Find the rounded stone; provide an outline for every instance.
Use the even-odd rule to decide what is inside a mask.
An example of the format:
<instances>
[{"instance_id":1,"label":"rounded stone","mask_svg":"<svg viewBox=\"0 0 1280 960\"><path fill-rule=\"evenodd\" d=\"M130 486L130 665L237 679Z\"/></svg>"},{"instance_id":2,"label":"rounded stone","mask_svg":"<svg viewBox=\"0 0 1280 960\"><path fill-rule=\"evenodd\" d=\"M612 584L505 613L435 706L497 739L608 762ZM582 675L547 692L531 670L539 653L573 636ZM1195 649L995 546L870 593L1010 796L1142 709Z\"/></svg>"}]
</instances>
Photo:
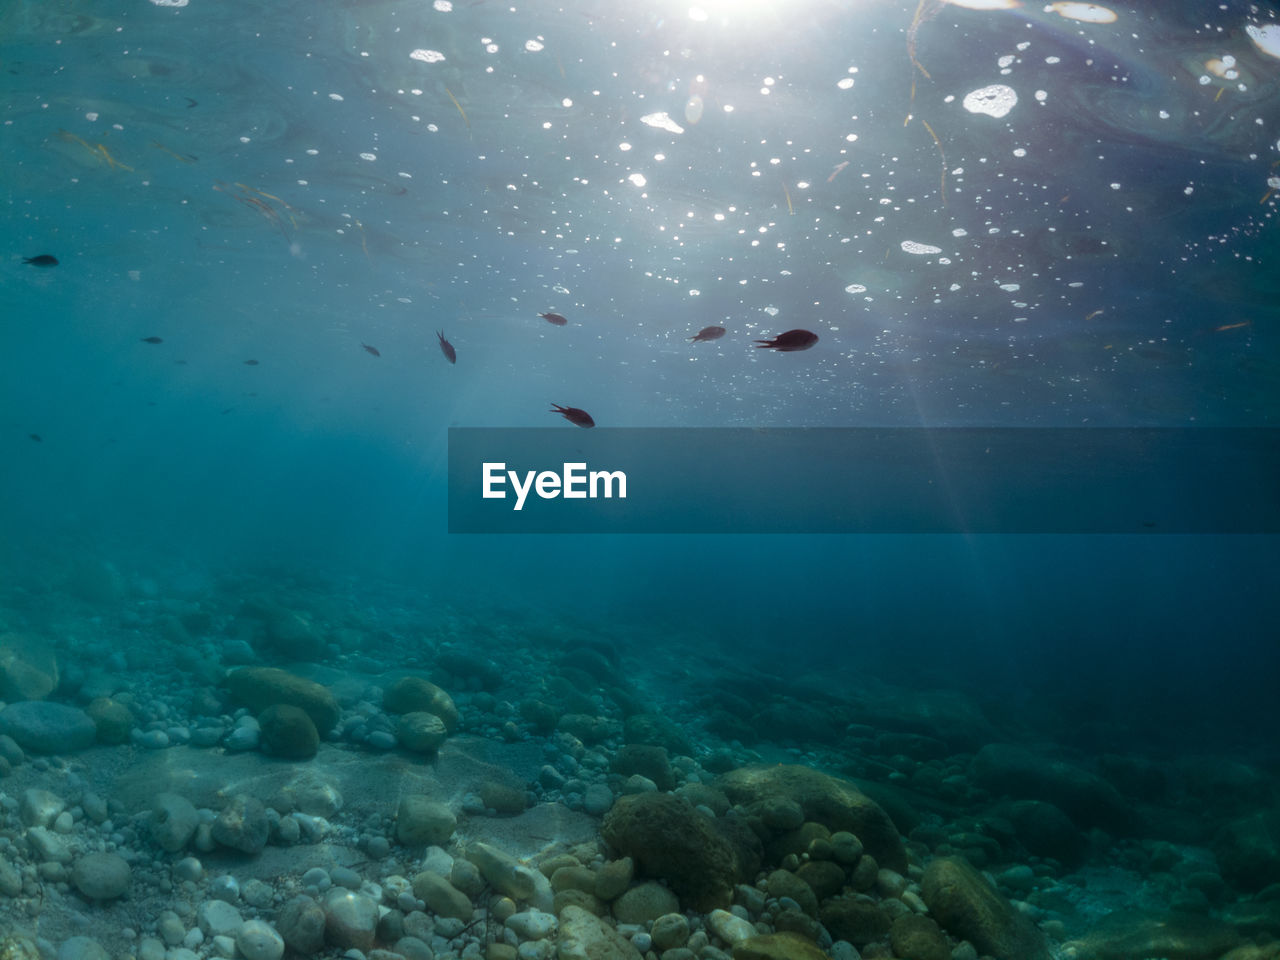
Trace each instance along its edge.
<instances>
[{"instance_id":1,"label":"rounded stone","mask_svg":"<svg viewBox=\"0 0 1280 960\"><path fill-rule=\"evenodd\" d=\"M10 704L0 711L0 733L9 736L25 751L46 754L72 753L89 747L95 741L97 729L92 719L82 710L62 704L44 701L25 701Z\"/></svg>"},{"instance_id":2,"label":"rounded stone","mask_svg":"<svg viewBox=\"0 0 1280 960\"><path fill-rule=\"evenodd\" d=\"M115 745L129 742L134 720L132 713L127 706L111 698L101 697L93 700L86 706L85 711L95 724L97 740L102 743Z\"/></svg>"},{"instance_id":3,"label":"rounded stone","mask_svg":"<svg viewBox=\"0 0 1280 960\"><path fill-rule=\"evenodd\" d=\"M156 796L153 802L152 810L148 823L152 839L166 852L178 852L185 848L194 834L199 822L199 815L193 804L184 797L177 794L165 792Z\"/></svg>"},{"instance_id":4,"label":"rounded stone","mask_svg":"<svg viewBox=\"0 0 1280 960\"><path fill-rule=\"evenodd\" d=\"M683 947L688 940L690 932L689 922L683 914L677 913L667 913L654 920L650 932L654 947L662 951Z\"/></svg>"},{"instance_id":5,"label":"rounded stone","mask_svg":"<svg viewBox=\"0 0 1280 960\"><path fill-rule=\"evenodd\" d=\"M307 896L297 896L285 904L278 913L276 920L277 927L282 937L291 950L304 956L308 956L317 952L323 947L326 924L326 914L318 902Z\"/></svg>"},{"instance_id":6,"label":"rounded stone","mask_svg":"<svg viewBox=\"0 0 1280 960\"><path fill-rule=\"evenodd\" d=\"M199 930L207 937L233 935L243 922L242 916L234 906L222 900L208 900L199 906L196 914Z\"/></svg>"},{"instance_id":7,"label":"rounded stone","mask_svg":"<svg viewBox=\"0 0 1280 960\"><path fill-rule=\"evenodd\" d=\"M402 715L397 723L396 736L400 744L405 748L414 752L435 753L446 740L448 731L444 720L435 714L424 711L413 711Z\"/></svg>"},{"instance_id":8,"label":"rounded stone","mask_svg":"<svg viewBox=\"0 0 1280 960\"><path fill-rule=\"evenodd\" d=\"M227 805L217 816L212 826L212 838L220 844L250 854L258 853L265 847L270 831L270 822L263 804L254 797L244 794L237 794L231 798Z\"/></svg>"},{"instance_id":9,"label":"rounded stone","mask_svg":"<svg viewBox=\"0 0 1280 960\"><path fill-rule=\"evenodd\" d=\"M117 898L127 892L131 879L131 867L119 854L108 852L99 852L85 855L76 862L72 869L72 880L77 889L88 898L95 900L108 900Z\"/></svg>"},{"instance_id":10,"label":"rounded stone","mask_svg":"<svg viewBox=\"0 0 1280 960\"><path fill-rule=\"evenodd\" d=\"M86 936L73 936L62 943L57 952L57 960L110 960L109 953L95 940Z\"/></svg>"},{"instance_id":11,"label":"rounded stone","mask_svg":"<svg viewBox=\"0 0 1280 960\"><path fill-rule=\"evenodd\" d=\"M448 842L457 825L456 817L446 804L420 795L409 795L401 798L396 815L396 834L399 842L408 846L430 845L442 846Z\"/></svg>"},{"instance_id":12,"label":"rounded stone","mask_svg":"<svg viewBox=\"0 0 1280 960\"><path fill-rule=\"evenodd\" d=\"M315 725L308 713L300 707L287 704L273 704L262 711L258 718L261 742L273 755L294 759L308 759L315 756L319 743L319 734Z\"/></svg>"},{"instance_id":13,"label":"rounded stone","mask_svg":"<svg viewBox=\"0 0 1280 960\"><path fill-rule=\"evenodd\" d=\"M449 694L436 685L420 677L411 676L400 678L389 685L384 691L383 706L387 712L400 714L421 711L429 712L441 718L450 732L456 727L459 717L457 708Z\"/></svg>"},{"instance_id":14,"label":"rounded stone","mask_svg":"<svg viewBox=\"0 0 1280 960\"><path fill-rule=\"evenodd\" d=\"M635 886L620 896L613 904L613 912L618 922L648 925L661 916L679 911L679 903L676 896L667 888L655 882L649 881Z\"/></svg>"},{"instance_id":15,"label":"rounded stone","mask_svg":"<svg viewBox=\"0 0 1280 960\"><path fill-rule=\"evenodd\" d=\"M235 936L235 941L237 949L244 960L281 960L285 947L284 940L278 932L267 923L257 919L247 921L240 927Z\"/></svg>"},{"instance_id":16,"label":"rounded stone","mask_svg":"<svg viewBox=\"0 0 1280 960\"><path fill-rule=\"evenodd\" d=\"M335 887L329 891L324 900L325 924L325 937L332 945L344 950L353 948L366 952L372 948L379 916L378 904L371 898L363 894Z\"/></svg>"}]
</instances>

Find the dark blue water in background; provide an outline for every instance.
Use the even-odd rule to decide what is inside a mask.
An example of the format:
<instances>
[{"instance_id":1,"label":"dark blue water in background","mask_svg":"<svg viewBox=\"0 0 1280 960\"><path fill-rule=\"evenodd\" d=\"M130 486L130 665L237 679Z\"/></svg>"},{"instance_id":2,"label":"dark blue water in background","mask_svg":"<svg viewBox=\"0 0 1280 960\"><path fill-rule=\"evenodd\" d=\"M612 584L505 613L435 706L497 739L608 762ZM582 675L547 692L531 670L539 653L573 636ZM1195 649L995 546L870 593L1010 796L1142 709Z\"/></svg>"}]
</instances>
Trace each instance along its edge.
<instances>
[{"instance_id":1,"label":"dark blue water in background","mask_svg":"<svg viewBox=\"0 0 1280 960\"><path fill-rule=\"evenodd\" d=\"M571 426L547 414L550 402L583 407L609 426L1271 426L1278 415L1276 177L1280 158L1280 58L1245 29L1280 30L1270 5L1117 5L1118 24L1090 24L1039 11L978 12L945 5L898 3L792 5L691 19L685 6L404 5L189 4L10 5L3 17L0 207L7 249L0 275L1 548L6 580L28 591L63 582L82 562L105 563L160 583L234 572L396 584L403 595L518 619L533 610L574 617L625 643L667 635L802 673L836 663L903 682L978 691L992 709L1132 719L1136 736L1175 739L1257 722L1277 673L1280 551L1271 536L456 537L445 534L445 430L450 426ZM1016 89L1018 104L1000 119L962 108L966 93L999 82ZM822 340L804 354L752 350L749 341L795 327L814 329ZM724 340L691 346L687 338L710 323L730 329ZM641 119L662 110L684 130L676 135ZM457 347L456 367L438 353L437 329ZM61 262L43 270L20 261L45 252ZM571 318L562 329L537 318L552 309Z\"/></svg>"}]
</instances>

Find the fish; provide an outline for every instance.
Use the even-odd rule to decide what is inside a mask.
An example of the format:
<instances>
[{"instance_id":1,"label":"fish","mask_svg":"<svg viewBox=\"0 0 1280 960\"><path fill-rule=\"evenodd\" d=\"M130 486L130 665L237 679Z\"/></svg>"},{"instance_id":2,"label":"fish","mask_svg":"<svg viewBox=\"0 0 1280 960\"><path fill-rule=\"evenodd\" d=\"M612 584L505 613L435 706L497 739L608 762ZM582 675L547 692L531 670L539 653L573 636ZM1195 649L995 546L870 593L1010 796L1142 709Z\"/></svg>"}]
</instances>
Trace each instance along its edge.
<instances>
[{"instance_id":1,"label":"fish","mask_svg":"<svg viewBox=\"0 0 1280 960\"><path fill-rule=\"evenodd\" d=\"M373 346L362 343L361 345L367 352L376 357L380 357L381 355L377 348L373 347Z\"/></svg>"},{"instance_id":2,"label":"fish","mask_svg":"<svg viewBox=\"0 0 1280 960\"><path fill-rule=\"evenodd\" d=\"M793 329L785 332L772 339L755 340L756 348L768 348L775 349L781 352L791 352L809 349L818 342L818 336L810 331L799 329Z\"/></svg>"},{"instance_id":3,"label":"fish","mask_svg":"<svg viewBox=\"0 0 1280 960\"><path fill-rule=\"evenodd\" d=\"M539 316L554 325L562 326L567 324L567 319L562 315L555 313L541 313Z\"/></svg>"},{"instance_id":4,"label":"fish","mask_svg":"<svg viewBox=\"0 0 1280 960\"><path fill-rule=\"evenodd\" d=\"M259 361L255 359L248 359L243 361L244 365L254 366L259 365Z\"/></svg>"},{"instance_id":5,"label":"fish","mask_svg":"<svg viewBox=\"0 0 1280 960\"><path fill-rule=\"evenodd\" d=\"M579 408L571 407L565 407L552 403L553 408L550 412L561 414L565 419L572 423L581 427L588 428L594 427L595 423L593 419L586 411Z\"/></svg>"},{"instance_id":6,"label":"fish","mask_svg":"<svg viewBox=\"0 0 1280 960\"><path fill-rule=\"evenodd\" d=\"M454 348L448 340L444 338L442 331L438 331L437 334L441 351L451 364L456 364L456 352Z\"/></svg>"},{"instance_id":7,"label":"fish","mask_svg":"<svg viewBox=\"0 0 1280 960\"><path fill-rule=\"evenodd\" d=\"M56 266L60 263L55 256L48 254L41 254L36 256L23 258L23 263L39 267L51 267Z\"/></svg>"},{"instance_id":8,"label":"fish","mask_svg":"<svg viewBox=\"0 0 1280 960\"><path fill-rule=\"evenodd\" d=\"M726 328L719 326L708 326L699 331L695 336L688 338L693 342L701 342L715 340L721 338L726 332Z\"/></svg>"},{"instance_id":9,"label":"fish","mask_svg":"<svg viewBox=\"0 0 1280 960\"><path fill-rule=\"evenodd\" d=\"M43 442L43 438L38 434L32 433L28 435L31 440L35 442Z\"/></svg>"},{"instance_id":10,"label":"fish","mask_svg":"<svg viewBox=\"0 0 1280 960\"><path fill-rule=\"evenodd\" d=\"M162 337L154 336L148 336L150 337L140 338L140 342L151 344L158 344L163 343Z\"/></svg>"}]
</instances>

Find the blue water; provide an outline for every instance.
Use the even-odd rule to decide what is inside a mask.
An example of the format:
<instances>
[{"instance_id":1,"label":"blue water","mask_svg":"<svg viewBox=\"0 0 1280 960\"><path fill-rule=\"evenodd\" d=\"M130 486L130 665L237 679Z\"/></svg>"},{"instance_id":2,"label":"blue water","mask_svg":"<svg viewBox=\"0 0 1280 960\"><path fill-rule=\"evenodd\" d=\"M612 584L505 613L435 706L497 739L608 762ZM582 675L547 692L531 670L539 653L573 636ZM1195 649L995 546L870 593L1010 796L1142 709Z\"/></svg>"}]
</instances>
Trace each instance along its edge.
<instances>
[{"instance_id":1,"label":"blue water","mask_svg":"<svg viewBox=\"0 0 1280 960\"><path fill-rule=\"evenodd\" d=\"M1066 710L1141 719L1150 731L1203 731L1202 717L1248 724L1275 674L1280 552L1273 537L609 537L464 537L445 533L445 437L448 426L573 427L547 414L550 402L580 407L607 426L1267 426L1280 414L1277 349L1280 135L1280 59L1248 38L1246 26L1280 30L1271 4L1115 4L1116 24L1088 24L1037 10L978 11L925 3L910 59L911 2L706 5L705 21L683 4L350 4L207 2L9 3L0 15L0 205L6 249L0 269L1 524L5 578L25 590L49 587L86 559L166 584L197 573L310 574L473 608L572 615L620 637L683 634L710 650L809 667L852 664L901 681L967 688L1008 706L1057 696ZM1018 102L1004 118L966 111L964 95L993 83L1013 87ZM749 342L796 326L817 331L820 344L801 354L752 350ZM729 328L721 341L690 345L688 338L710 323ZM1233 55L1237 77L1216 77L1207 62ZM641 120L661 111L684 129L676 134ZM436 330L457 347L456 367L439 354ZM21 261L47 252L61 263L45 269ZM561 328L537 317L552 309L571 319Z\"/></svg>"}]
</instances>

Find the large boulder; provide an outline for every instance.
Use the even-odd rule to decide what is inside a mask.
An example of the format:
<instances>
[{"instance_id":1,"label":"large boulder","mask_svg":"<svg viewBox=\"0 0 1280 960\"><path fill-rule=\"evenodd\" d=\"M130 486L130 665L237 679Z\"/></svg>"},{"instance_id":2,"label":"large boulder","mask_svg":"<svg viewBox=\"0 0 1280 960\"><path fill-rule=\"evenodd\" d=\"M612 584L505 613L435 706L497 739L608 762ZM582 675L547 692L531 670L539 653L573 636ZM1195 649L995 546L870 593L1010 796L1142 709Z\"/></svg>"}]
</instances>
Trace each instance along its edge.
<instances>
[{"instance_id":1,"label":"large boulder","mask_svg":"<svg viewBox=\"0 0 1280 960\"><path fill-rule=\"evenodd\" d=\"M673 794L648 793L621 797L604 818L601 830L604 840L623 855L632 857L642 875L664 879L681 900L692 908L703 912L730 905L734 884L745 878L740 869L742 858L733 839L719 828L717 821L700 812L685 798Z\"/></svg>"},{"instance_id":2,"label":"large boulder","mask_svg":"<svg viewBox=\"0 0 1280 960\"><path fill-rule=\"evenodd\" d=\"M44 698L59 685L59 671L52 645L46 640L25 634L7 633L0 636L0 700L7 701L36 700Z\"/></svg>"},{"instance_id":3,"label":"large boulder","mask_svg":"<svg viewBox=\"0 0 1280 960\"><path fill-rule=\"evenodd\" d=\"M0 711L0 734L9 736L25 751L44 754L59 754L72 753L92 745L97 735L97 728L94 722L83 710L59 703L32 700L10 704Z\"/></svg>"},{"instance_id":4,"label":"large boulder","mask_svg":"<svg viewBox=\"0 0 1280 960\"><path fill-rule=\"evenodd\" d=\"M994 794L1003 794L1016 799L1038 799L1054 804L1082 827L1096 826L1115 832L1125 832L1133 826L1131 807L1112 785L1094 773L1063 761L1045 758L1017 745L990 743L979 750L972 763L973 780Z\"/></svg>"},{"instance_id":5,"label":"large boulder","mask_svg":"<svg viewBox=\"0 0 1280 960\"><path fill-rule=\"evenodd\" d=\"M1043 935L1026 916L1020 913L977 871L960 857L934 859L925 869L921 883L921 895L932 915L943 928L957 938L969 940L981 954L1020 960L1049 960L1050 955Z\"/></svg>"},{"instance_id":6,"label":"large boulder","mask_svg":"<svg viewBox=\"0 0 1280 960\"><path fill-rule=\"evenodd\" d=\"M855 835L879 865L903 874L907 873L907 858L901 837L893 822L880 806L864 794L851 782L802 766L794 765L747 766L724 774L716 783L733 802L750 808L772 805L781 800L789 800L800 806L804 820L824 824L831 832L846 831Z\"/></svg>"},{"instance_id":7,"label":"large boulder","mask_svg":"<svg viewBox=\"0 0 1280 960\"><path fill-rule=\"evenodd\" d=\"M321 735L325 735L337 725L340 715L340 709L334 696L326 687L278 668L266 667L244 667L227 674L226 683L233 698L258 714L274 704L284 704L300 708L307 713Z\"/></svg>"}]
</instances>

